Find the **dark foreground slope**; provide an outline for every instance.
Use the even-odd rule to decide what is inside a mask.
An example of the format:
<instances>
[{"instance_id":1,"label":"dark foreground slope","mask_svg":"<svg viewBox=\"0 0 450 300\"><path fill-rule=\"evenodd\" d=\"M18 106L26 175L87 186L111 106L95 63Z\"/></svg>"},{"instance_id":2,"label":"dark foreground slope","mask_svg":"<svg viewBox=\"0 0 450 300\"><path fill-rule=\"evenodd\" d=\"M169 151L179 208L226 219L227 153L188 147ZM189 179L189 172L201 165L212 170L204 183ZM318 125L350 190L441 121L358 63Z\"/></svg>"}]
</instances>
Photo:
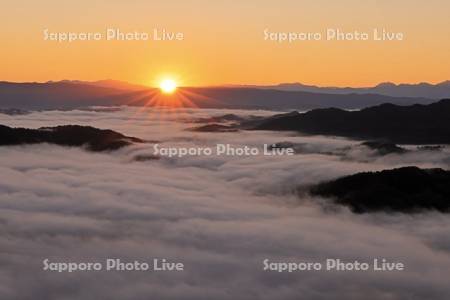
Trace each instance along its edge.
<instances>
[{"instance_id":1,"label":"dark foreground slope","mask_svg":"<svg viewBox=\"0 0 450 300\"><path fill-rule=\"evenodd\" d=\"M383 139L394 143L407 144L450 144L450 98L427 105L398 106L391 104L384 104L356 111L348 111L332 108L313 110L303 114L291 114L261 121L252 128L258 130L286 130L297 131L309 134L315 134L332 135L364 139Z\"/></svg>"},{"instance_id":2,"label":"dark foreground slope","mask_svg":"<svg viewBox=\"0 0 450 300\"><path fill-rule=\"evenodd\" d=\"M354 175L343 177L333 181L318 184L311 189L311 194L334 199L335 203L345 205L351 208L351 210L357 213L373 212L377 211L394 212L418 212L426 210L436 210L442 212L450 212L450 171L446 171L441 169L422 169L415 167L405 167L397 169L387 170L379 172L358 173Z\"/></svg>"},{"instance_id":3,"label":"dark foreground slope","mask_svg":"<svg viewBox=\"0 0 450 300\"><path fill-rule=\"evenodd\" d=\"M135 142L143 142L140 139L126 136L111 130L104 130L86 126L71 125L52 127L48 127L37 129L11 128L6 126L0 125L0 146L45 143L55 144L65 146L85 146L88 150L95 151L100 151L115 150L131 144Z\"/></svg>"}]
</instances>

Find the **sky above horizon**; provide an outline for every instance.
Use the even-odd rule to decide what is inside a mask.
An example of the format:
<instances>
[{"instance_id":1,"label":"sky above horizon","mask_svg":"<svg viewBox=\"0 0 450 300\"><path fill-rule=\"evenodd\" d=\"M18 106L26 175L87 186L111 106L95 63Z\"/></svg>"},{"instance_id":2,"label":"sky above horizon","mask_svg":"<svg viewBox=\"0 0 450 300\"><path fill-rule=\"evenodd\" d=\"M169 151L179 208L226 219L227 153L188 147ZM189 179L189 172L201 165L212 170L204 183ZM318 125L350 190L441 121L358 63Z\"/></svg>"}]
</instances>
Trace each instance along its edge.
<instances>
[{"instance_id":1,"label":"sky above horizon","mask_svg":"<svg viewBox=\"0 0 450 300\"><path fill-rule=\"evenodd\" d=\"M153 86L161 78L172 77L182 85L261 84L274 84L282 82L299 82L323 86L371 86L381 82L410 83L424 82L437 83L450 79L450 2L442 0L419 1L357 0L330 1L322 0L241 1L235 2L222 0L210 1L203 0L131 1L107 0L87 1L3 1L0 16L0 35L2 39L0 50L0 80L15 81L41 81L71 79L86 80L115 79ZM106 36L106 28L117 28L122 32L147 32L150 40L142 41L100 40L64 42L44 40L44 29L51 33L80 32L99 32ZM265 38L264 30L270 33L310 32L322 34L322 40L281 42ZM326 29L339 29L343 32L367 32L370 37L368 41L347 41L326 40ZM381 32L383 28L390 32L401 32L404 40L384 41L372 41L374 28ZM160 41L152 40L155 27L161 36L162 31L183 33L184 40Z\"/></svg>"}]
</instances>

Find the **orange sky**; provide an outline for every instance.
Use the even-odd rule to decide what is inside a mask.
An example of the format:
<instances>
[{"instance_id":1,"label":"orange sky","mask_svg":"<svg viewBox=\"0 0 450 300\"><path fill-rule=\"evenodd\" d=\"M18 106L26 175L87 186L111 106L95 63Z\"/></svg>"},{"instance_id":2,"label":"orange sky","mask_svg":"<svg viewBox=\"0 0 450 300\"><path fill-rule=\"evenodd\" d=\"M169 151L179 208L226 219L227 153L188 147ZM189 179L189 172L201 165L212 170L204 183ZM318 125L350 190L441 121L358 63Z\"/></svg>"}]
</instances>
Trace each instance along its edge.
<instances>
[{"instance_id":1,"label":"orange sky","mask_svg":"<svg viewBox=\"0 0 450 300\"><path fill-rule=\"evenodd\" d=\"M94 80L111 78L152 85L160 78L167 75L174 77L184 85L255 84L270 84L282 82L301 82L306 84L348 86L366 86L385 81L412 83L426 81L434 83L450 79L450 0L396 0L357 0L327 1L323 0L233 1L179 0L149 1L139 0L121 1L117 0L79 1L2 1L0 16L0 80L17 81L40 81L69 79ZM264 40L264 28L274 32L323 32L328 28L340 28L347 31L371 31L376 27L404 33L404 41L377 42L373 41L309 41L285 43ZM67 42L43 41L43 31L46 27L52 32L104 32L107 27L119 28L124 31L138 31L152 32L154 27L184 33L184 41L101 41Z\"/></svg>"}]
</instances>

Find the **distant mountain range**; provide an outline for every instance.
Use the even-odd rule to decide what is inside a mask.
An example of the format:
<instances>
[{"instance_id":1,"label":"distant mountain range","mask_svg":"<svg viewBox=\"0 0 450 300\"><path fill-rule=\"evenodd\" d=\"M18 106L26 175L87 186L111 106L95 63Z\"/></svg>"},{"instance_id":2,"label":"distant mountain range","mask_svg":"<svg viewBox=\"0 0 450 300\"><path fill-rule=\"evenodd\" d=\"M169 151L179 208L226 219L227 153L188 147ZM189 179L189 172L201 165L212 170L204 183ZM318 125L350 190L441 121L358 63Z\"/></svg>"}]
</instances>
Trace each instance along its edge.
<instances>
[{"instance_id":1,"label":"distant mountain range","mask_svg":"<svg viewBox=\"0 0 450 300\"><path fill-rule=\"evenodd\" d=\"M49 83L66 83L71 84L88 85L106 88L119 89L119 90L132 91L140 91L147 90L152 87L143 85L135 84L117 80L107 79L108 80L88 81L72 80L52 81L46 82Z\"/></svg>"},{"instance_id":2,"label":"distant mountain range","mask_svg":"<svg viewBox=\"0 0 450 300\"><path fill-rule=\"evenodd\" d=\"M22 83L0 82L0 108L12 108L29 110L38 109L70 109L91 106L102 106L125 105L132 100L139 100L139 96L143 97L150 91L140 91L125 89L114 87L107 87L93 83L74 82L72 81L62 81L58 82L36 83Z\"/></svg>"},{"instance_id":3,"label":"distant mountain range","mask_svg":"<svg viewBox=\"0 0 450 300\"><path fill-rule=\"evenodd\" d=\"M432 84L424 82L414 84L397 84L390 82L384 82L372 87L352 88L354 87L321 87L313 85L308 85L300 83L281 83L277 85L229 85L223 87L232 88L242 88L267 89L285 91L298 91L314 93L337 94L375 94L396 97L412 97L437 99L450 98L450 81L443 81L442 83ZM149 86L134 84L123 81L108 79L109 80L90 81L68 80L58 81L62 83L70 83L95 86L109 88L132 91L142 91L150 88Z\"/></svg>"},{"instance_id":4,"label":"distant mountain range","mask_svg":"<svg viewBox=\"0 0 450 300\"><path fill-rule=\"evenodd\" d=\"M239 108L243 109L306 110L317 108L335 107L345 109L357 109L387 103L391 103L399 105L408 105L418 103L425 104L432 103L436 99L411 97L396 97L374 94L337 94L297 91L291 91L263 88L241 87L184 87L178 89L189 101L183 105L204 108ZM0 82L0 109L12 108L26 110L41 109L70 109L89 106L106 106L129 105L139 106L148 105L150 100L155 94L159 93L159 89L112 80L94 82L74 81L65 81L41 83L22 83ZM170 104L170 97L177 97L176 95L163 95Z\"/></svg>"},{"instance_id":5,"label":"distant mountain range","mask_svg":"<svg viewBox=\"0 0 450 300\"><path fill-rule=\"evenodd\" d=\"M299 91L316 93L339 94L376 94L397 97L419 97L436 99L449 98L450 96L450 81L446 81L436 84L425 83L411 84L396 84L389 82L381 83L373 87L356 88L348 87L320 87L312 85L305 85L301 83L285 83L269 86L258 86L254 85L246 86L232 86L235 87L246 87L250 88L273 89L285 91Z\"/></svg>"}]
</instances>

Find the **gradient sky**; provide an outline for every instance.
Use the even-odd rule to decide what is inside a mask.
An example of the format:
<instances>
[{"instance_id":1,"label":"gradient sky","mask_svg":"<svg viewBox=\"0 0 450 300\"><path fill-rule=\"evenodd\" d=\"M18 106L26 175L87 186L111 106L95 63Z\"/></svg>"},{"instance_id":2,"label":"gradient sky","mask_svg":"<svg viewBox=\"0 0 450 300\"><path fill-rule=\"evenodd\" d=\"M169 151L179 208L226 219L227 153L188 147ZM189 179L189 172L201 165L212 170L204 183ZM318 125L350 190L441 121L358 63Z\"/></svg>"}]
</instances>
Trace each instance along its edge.
<instances>
[{"instance_id":1,"label":"gradient sky","mask_svg":"<svg viewBox=\"0 0 450 300\"><path fill-rule=\"evenodd\" d=\"M240 1L174 0L154 1L134 0L128 1L108 0L74 1L2 1L0 15L0 80L17 81L42 81L67 79L96 80L110 78L151 85L160 78L167 75L175 77L184 85L253 84L269 84L283 82L301 82L306 84L348 86L367 86L386 81L415 83L425 81L435 83L450 79L450 0L396 0L352 0L332 1L318 0ZM377 42L341 42L323 41L283 43L264 41L264 29L275 31L323 31L327 28L366 31L382 27L405 34L405 41ZM155 27L184 32L185 41L99 41L64 43L43 41L44 28L57 32L74 31L104 32L107 27L151 32Z\"/></svg>"}]
</instances>

